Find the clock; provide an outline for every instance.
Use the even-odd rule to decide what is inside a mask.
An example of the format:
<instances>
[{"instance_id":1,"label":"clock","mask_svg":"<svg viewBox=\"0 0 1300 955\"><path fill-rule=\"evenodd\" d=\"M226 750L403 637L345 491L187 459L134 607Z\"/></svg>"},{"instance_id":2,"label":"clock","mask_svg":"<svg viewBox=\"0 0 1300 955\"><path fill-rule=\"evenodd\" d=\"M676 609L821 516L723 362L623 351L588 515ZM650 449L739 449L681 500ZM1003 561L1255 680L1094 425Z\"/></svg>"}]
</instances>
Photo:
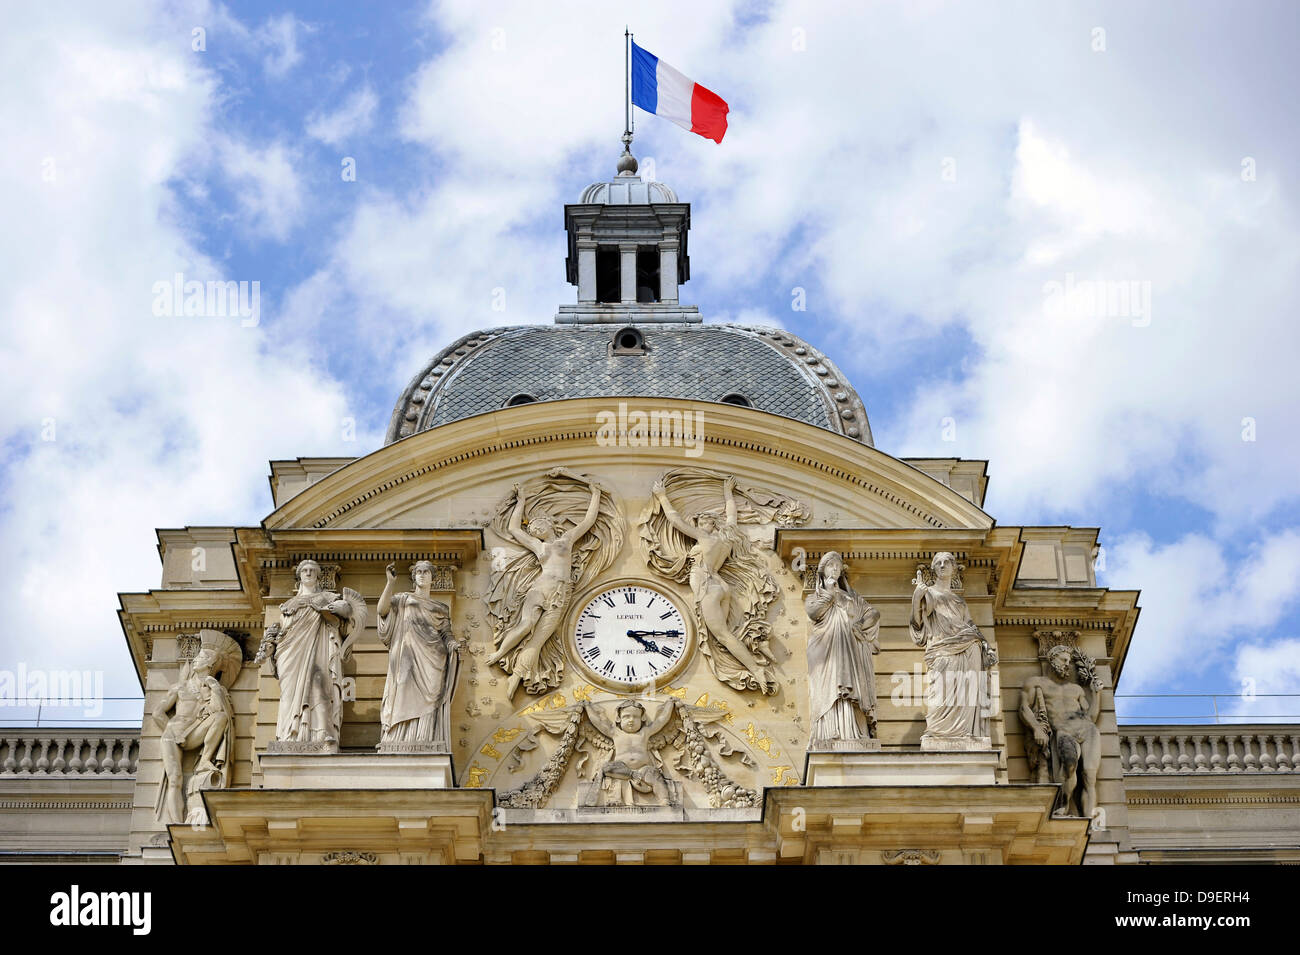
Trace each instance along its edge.
<instances>
[{"instance_id":1,"label":"clock","mask_svg":"<svg viewBox=\"0 0 1300 955\"><path fill-rule=\"evenodd\" d=\"M692 636L686 617L673 599L660 590L640 583L605 584L582 605L569 632L569 651L575 663L591 682L619 692L637 691L652 684L663 686L677 676L689 658Z\"/></svg>"}]
</instances>

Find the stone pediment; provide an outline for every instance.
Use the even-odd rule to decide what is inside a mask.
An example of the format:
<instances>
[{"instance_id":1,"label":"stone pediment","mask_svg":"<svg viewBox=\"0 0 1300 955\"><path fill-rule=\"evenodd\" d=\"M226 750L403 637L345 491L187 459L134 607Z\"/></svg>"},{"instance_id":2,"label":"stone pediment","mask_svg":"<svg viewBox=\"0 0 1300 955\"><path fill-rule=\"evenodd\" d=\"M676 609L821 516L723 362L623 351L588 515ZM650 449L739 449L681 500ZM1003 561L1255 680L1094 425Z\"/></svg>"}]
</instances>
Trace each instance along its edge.
<instances>
[{"instance_id":1,"label":"stone pediment","mask_svg":"<svg viewBox=\"0 0 1300 955\"><path fill-rule=\"evenodd\" d=\"M288 528L473 527L486 522L492 505L522 474L562 465L599 474L633 503L649 492L646 475L679 465L704 466L785 489L812 505L811 525L946 528L990 528L994 520L961 494L913 466L853 440L804 423L755 410L708 402L630 398L622 399L574 399L506 408L416 434L355 460L305 488L269 515L263 525L272 531ZM638 421L650 421L650 435L638 429Z\"/></svg>"}]
</instances>

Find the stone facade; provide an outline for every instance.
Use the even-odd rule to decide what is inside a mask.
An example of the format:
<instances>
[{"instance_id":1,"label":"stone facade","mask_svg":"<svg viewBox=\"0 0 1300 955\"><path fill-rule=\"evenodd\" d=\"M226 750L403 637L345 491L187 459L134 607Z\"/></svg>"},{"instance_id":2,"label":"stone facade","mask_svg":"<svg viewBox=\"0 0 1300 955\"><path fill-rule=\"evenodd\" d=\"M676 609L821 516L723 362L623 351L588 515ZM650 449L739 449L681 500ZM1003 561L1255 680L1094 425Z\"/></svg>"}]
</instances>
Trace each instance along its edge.
<instances>
[{"instance_id":1,"label":"stone facade","mask_svg":"<svg viewBox=\"0 0 1300 955\"><path fill-rule=\"evenodd\" d=\"M161 586L121 596L120 622L146 697L140 733L0 730L0 857L196 864L558 863L1061 864L1294 858L1300 841L1296 739L1285 727L1118 727L1113 700L1137 619L1137 593L1098 587L1092 567L1096 530L998 525L983 509L985 465L956 459L898 459L874 447L862 400L824 353L780 330L707 325L678 300L690 206L617 183L568 208L574 284L588 283L590 267L649 268L660 284L646 302L625 273L616 302L581 297L548 330L494 329L464 337L425 366L399 397L385 446L365 456L272 462L273 511L258 525L160 531ZM643 250L637 236L658 221L668 230ZM650 205L611 199L645 194Z\"/></svg>"}]
</instances>

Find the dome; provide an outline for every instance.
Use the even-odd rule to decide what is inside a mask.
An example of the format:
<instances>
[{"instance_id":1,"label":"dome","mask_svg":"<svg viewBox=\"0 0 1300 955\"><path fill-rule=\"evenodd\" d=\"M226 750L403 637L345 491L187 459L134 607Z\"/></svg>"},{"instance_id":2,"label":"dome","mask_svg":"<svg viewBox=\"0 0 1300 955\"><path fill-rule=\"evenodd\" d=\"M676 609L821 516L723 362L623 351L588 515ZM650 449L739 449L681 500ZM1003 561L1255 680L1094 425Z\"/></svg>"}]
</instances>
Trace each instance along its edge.
<instances>
[{"instance_id":1,"label":"dome","mask_svg":"<svg viewBox=\"0 0 1300 955\"><path fill-rule=\"evenodd\" d=\"M580 204L627 205L637 205L679 202L677 195L670 187L663 183L643 180L638 176L620 176L610 181L594 183L583 190Z\"/></svg>"},{"instance_id":2,"label":"dome","mask_svg":"<svg viewBox=\"0 0 1300 955\"><path fill-rule=\"evenodd\" d=\"M682 398L736 404L798 420L873 446L865 405L829 358L785 330L727 324L678 324L622 326L607 324L500 327L465 336L436 355L413 379L396 403L385 443L389 444L416 433L515 404L586 397Z\"/></svg>"}]
</instances>

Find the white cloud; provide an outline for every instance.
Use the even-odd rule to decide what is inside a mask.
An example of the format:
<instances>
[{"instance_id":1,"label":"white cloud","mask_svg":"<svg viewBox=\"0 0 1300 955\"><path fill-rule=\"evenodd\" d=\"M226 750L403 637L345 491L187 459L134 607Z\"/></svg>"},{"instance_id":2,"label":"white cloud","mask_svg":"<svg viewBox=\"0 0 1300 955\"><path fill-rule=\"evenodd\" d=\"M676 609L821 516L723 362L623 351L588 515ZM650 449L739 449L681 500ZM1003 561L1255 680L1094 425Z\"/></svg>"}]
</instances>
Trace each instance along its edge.
<instances>
[{"instance_id":1,"label":"white cloud","mask_svg":"<svg viewBox=\"0 0 1300 955\"><path fill-rule=\"evenodd\" d=\"M299 158L292 150L278 143L259 149L241 141L226 139L219 143L218 156L223 172L232 184L242 217L240 225L256 233L261 233L283 241L298 222L302 213L303 197L296 166Z\"/></svg>"},{"instance_id":2,"label":"white cloud","mask_svg":"<svg viewBox=\"0 0 1300 955\"><path fill-rule=\"evenodd\" d=\"M306 26L290 14L286 14L268 19L256 32L255 36L259 45L268 51L263 60L264 69L272 77L282 77L302 60L302 54L298 47L298 32Z\"/></svg>"},{"instance_id":3,"label":"white cloud","mask_svg":"<svg viewBox=\"0 0 1300 955\"><path fill-rule=\"evenodd\" d=\"M0 439L5 445L2 476L5 506L0 513L0 572L17 595L4 635L0 666L105 669L107 692L125 696L135 689L115 611L118 593L157 585L159 566L153 527L251 520L269 510L265 462L292 452L346 453L339 420L349 413L343 393L318 364L325 347L302 346L291 355L266 352L264 328L242 328L237 318L170 318L152 314L153 285L183 271L187 278L266 280L271 276L222 274L178 225L172 187L204 159L219 131L215 116L221 89L202 58L176 42L196 20L189 11L169 15L143 5L116 4L68 15L53 7L29 6L19 27L0 34L0 87L10 91L0 107L9 138L0 156L0 176L13 186L0 196L0 217L22 226L0 231L0 314L5 315L6 347L0 351ZM274 159L236 145L254 169ZM250 172L264 184L275 176Z\"/></svg>"},{"instance_id":4,"label":"white cloud","mask_svg":"<svg viewBox=\"0 0 1300 955\"><path fill-rule=\"evenodd\" d=\"M1148 685L1165 678L1145 648L1167 650L1193 673L1205 659L1229 667L1228 643L1282 618L1253 604L1242 568L1273 572L1255 559L1242 563L1223 543L1235 536L1274 542L1291 558L1294 531L1263 533L1264 517L1295 501L1300 432L1290 427L1300 332L1290 318L1300 287L1297 205L1281 159L1294 152L1294 125L1283 110L1285 83L1267 81L1279 52L1249 32L1258 55L1186 70L1211 41L1217 57L1241 47L1248 32L1266 29L1239 18L1208 31L1198 19L1123 4L1104 7L1112 53L1089 49L1093 15L1038 5L992 23L978 8L943 5L750 7L667 3L645 8L638 41L731 101L732 127L721 147L641 114L636 148L693 208L692 279L683 301L715 298L709 317L785 315L861 387L870 412L876 370L909 372L909 412L871 418L878 445L894 455L944 453L991 460L989 508L1004 524L1032 520L1046 512L1092 519L1141 488L1156 497L1186 499L1219 521L1170 545L1107 540L1114 587L1144 587L1144 613L1126 678ZM5 516L4 567L48 601L67 552L113 559L110 537L139 538L144 527L250 514L248 502L262 499L265 458L335 449L332 423L343 400L329 381L283 358L345 313L354 349L396 388L447 339L481 326L550 321L555 304L573 299L563 280L564 240L556 219L589 178L612 173L622 126L622 13L599 4L565 19L531 3L429 5L438 50L405 83L402 134L430 150L432 172L408 195L369 181L362 167L354 215L343 224L324 268L290 293L274 330L235 331L198 323L159 326L141 318L152 282L177 270L220 277L170 221L170 182L201 196L204 144L222 141L211 120L223 88L174 39L194 22L220 22L225 8L168 22L136 10L123 25L88 16L1 38L6 87L34 94L25 101L6 99L5 128L22 131L0 160L10 182L33 182L2 211L33 228L1 237L15 281L0 290L6 314L18 316L1 386L14 400L5 434L28 434L48 414L75 427L54 449L36 446L10 469L11 501L47 501L42 481L73 505L67 516L19 506ZM218 148L218 168L241 184L240 213L255 232L283 239L303 220L295 143L232 141ZM1067 276L1150 281L1153 319L1144 328L1125 320L1048 317L1044 284ZM156 577L152 549L113 568L92 566L94 587L83 603L61 603L62 624L79 634L111 604L111 576L119 588ZM268 22L252 42L269 73L284 77L301 58L305 26L289 14ZM326 143L365 131L368 87L308 121L308 133ZM180 362L201 354L224 385L184 376ZM95 429L77 425L80 397L102 396L96 403ZM88 496L108 486L128 504L109 513ZM35 177L48 156L58 169L58 190L44 189ZM789 288L809 289L808 314L789 314ZM1239 177L1240 158L1258 156L1259 180ZM959 441L939 442L939 419L953 417ZM1258 441L1242 442L1241 418L1257 419ZM959 353L943 349L948 331L973 344ZM81 540L72 527L114 521ZM1227 610L1192 611L1207 594ZM505 288L505 311L493 311L493 289ZM955 160L955 181L942 178L945 158Z\"/></svg>"},{"instance_id":5,"label":"white cloud","mask_svg":"<svg viewBox=\"0 0 1300 955\"><path fill-rule=\"evenodd\" d=\"M1266 643L1250 643L1238 648L1236 655L1235 678L1245 697L1230 708L1239 718L1254 719L1264 722L1275 722L1279 717L1300 722L1300 639L1290 638Z\"/></svg>"},{"instance_id":6,"label":"white cloud","mask_svg":"<svg viewBox=\"0 0 1300 955\"><path fill-rule=\"evenodd\" d=\"M1129 694L1157 686L1175 686L1205 675L1217 676L1212 683L1231 692L1239 686L1227 677L1253 675L1263 683L1267 678L1258 664L1261 657L1236 648L1236 644L1293 617L1300 594L1300 531L1290 530L1262 537L1235 563L1222 545L1201 534L1189 534L1167 545L1155 545L1147 535L1130 535L1107 547L1107 569L1103 584L1141 587L1142 614L1124 669L1122 687ZM1287 676L1283 670L1268 685L1286 684ZM1285 642L1272 650L1280 658L1286 655Z\"/></svg>"},{"instance_id":7,"label":"white cloud","mask_svg":"<svg viewBox=\"0 0 1300 955\"><path fill-rule=\"evenodd\" d=\"M371 128L379 99L371 87L365 86L354 93L331 112L318 112L309 117L306 127L307 134L313 138L330 145L340 145L351 137L367 132Z\"/></svg>"}]
</instances>

